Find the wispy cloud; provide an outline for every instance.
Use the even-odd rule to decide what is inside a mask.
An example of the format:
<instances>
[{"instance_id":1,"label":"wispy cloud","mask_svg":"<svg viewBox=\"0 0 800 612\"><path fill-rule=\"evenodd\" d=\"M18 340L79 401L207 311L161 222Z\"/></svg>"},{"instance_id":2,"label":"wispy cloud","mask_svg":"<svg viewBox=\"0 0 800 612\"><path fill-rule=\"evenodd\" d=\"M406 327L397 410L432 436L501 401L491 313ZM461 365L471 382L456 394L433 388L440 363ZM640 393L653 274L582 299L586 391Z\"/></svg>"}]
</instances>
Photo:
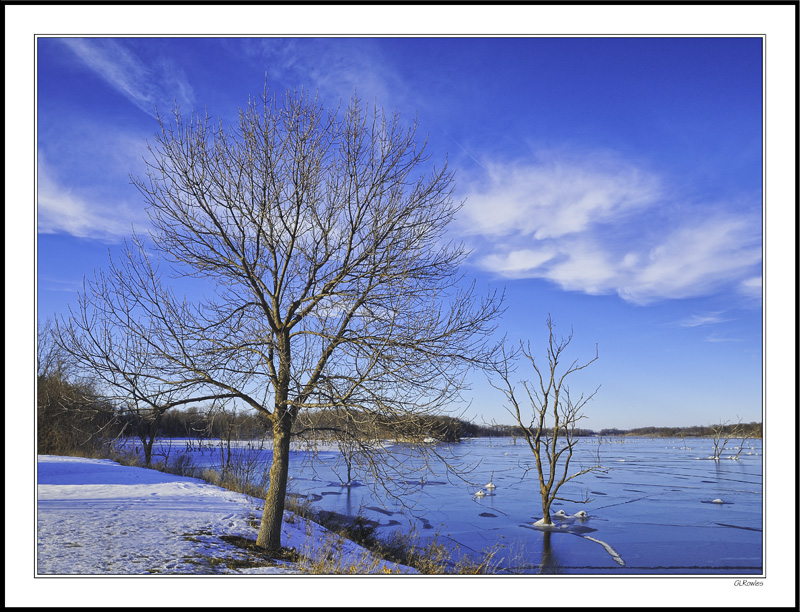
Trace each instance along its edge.
<instances>
[{"instance_id":1,"label":"wispy cloud","mask_svg":"<svg viewBox=\"0 0 800 612\"><path fill-rule=\"evenodd\" d=\"M710 335L705 338L705 342L713 343L736 342L741 342L741 339L733 338L727 338L719 337L714 335Z\"/></svg>"},{"instance_id":2,"label":"wispy cloud","mask_svg":"<svg viewBox=\"0 0 800 612\"><path fill-rule=\"evenodd\" d=\"M367 38L267 38L254 39L246 38L237 39L235 49L263 67L271 83L276 80L286 87L304 87L312 95L318 92L328 107L335 108L340 101L346 106L356 90L364 103L375 104L386 109L399 108L416 108L409 100L414 95L389 67L383 50Z\"/></svg>"},{"instance_id":3,"label":"wispy cloud","mask_svg":"<svg viewBox=\"0 0 800 612\"><path fill-rule=\"evenodd\" d=\"M761 274L759 276L748 278L740 282L739 287L740 292L747 297L760 300L762 297L762 287L763 283Z\"/></svg>"},{"instance_id":4,"label":"wispy cloud","mask_svg":"<svg viewBox=\"0 0 800 612\"><path fill-rule=\"evenodd\" d=\"M59 279L55 279L38 275L37 276L37 287L39 291L63 292L72 293L78 292L81 288L81 282L71 280L67 281Z\"/></svg>"},{"instance_id":5,"label":"wispy cloud","mask_svg":"<svg viewBox=\"0 0 800 612\"><path fill-rule=\"evenodd\" d=\"M144 219L144 213L122 202L115 202L112 207L103 199L90 197L76 189L65 185L58 181L49 165L40 153L37 162L37 218L38 232L42 234L66 233L77 237L93 239L109 242L116 242L131 233L131 224Z\"/></svg>"},{"instance_id":6,"label":"wispy cloud","mask_svg":"<svg viewBox=\"0 0 800 612\"><path fill-rule=\"evenodd\" d=\"M737 286L742 293L760 294L760 278L752 278L761 261L760 217L742 212L741 206L727 207L716 204L681 205L669 191L660 177L614 155L596 153L589 155L537 155L525 163L503 164L483 161L488 173L468 186L458 229L474 250L474 262L481 268L508 278L540 278L550 280L564 289L592 294L616 294L628 301L642 305L659 300L706 296L726 286Z\"/></svg>"},{"instance_id":7,"label":"wispy cloud","mask_svg":"<svg viewBox=\"0 0 800 612\"><path fill-rule=\"evenodd\" d=\"M60 41L69 49L88 67L139 108L154 117L156 105L171 107L174 102L191 105L194 97L193 90L181 68L166 59L161 59L151 64L139 57L130 46L119 40L107 38L61 38Z\"/></svg>"},{"instance_id":8,"label":"wispy cloud","mask_svg":"<svg viewBox=\"0 0 800 612\"><path fill-rule=\"evenodd\" d=\"M711 313L696 314L676 322L679 327L698 327L712 325L729 321L730 319L724 317L722 312L709 312Z\"/></svg>"},{"instance_id":9,"label":"wispy cloud","mask_svg":"<svg viewBox=\"0 0 800 612\"><path fill-rule=\"evenodd\" d=\"M539 155L533 162L506 164L494 162L484 163L487 173L480 183L471 185L466 206L467 215L474 232L496 236L506 236L513 233L539 240L559 237L587 230L591 224L617 219L654 202L660 196L657 177L611 157L594 156L578 160Z\"/></svg>"}]
</instances>

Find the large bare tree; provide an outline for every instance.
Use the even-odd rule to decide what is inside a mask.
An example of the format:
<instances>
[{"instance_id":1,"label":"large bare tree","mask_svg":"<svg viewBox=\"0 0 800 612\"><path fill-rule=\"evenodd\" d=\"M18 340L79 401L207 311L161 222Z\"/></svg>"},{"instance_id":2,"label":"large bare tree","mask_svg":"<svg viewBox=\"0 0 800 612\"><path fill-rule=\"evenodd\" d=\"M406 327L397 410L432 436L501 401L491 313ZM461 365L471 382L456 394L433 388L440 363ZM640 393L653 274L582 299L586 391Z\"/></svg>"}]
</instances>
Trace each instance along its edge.
<instances>
[{"instance_id":1,"label":"large bare tree","mask_svg":"<svg viewBox=\"0 0 800 612\"><path fill-rule=\"evenodd\" d=\"M446 167L431 166L413 126L404 126L399 116L365 108L355 97L345 111L328 112L319 100L294 91L275 97L265 90L263 95L250 100L232 127L175 109L171 122L161 118L146 176L133 181L146 200L153 228L150 242L136 237L113 271L106 293L125 296L135 305L136 315L118 331L164 373L156 382L179 391L193 387L203 396L212 388L220 395L230 396L270 417L274 452L257 544L271 551L280 550L292 428L303 412L345 407L386 424L408 425L414 416L440 412L459 397L468 368L488 366L494 353L489 341L503 299L492 293L479 297L458 270L466 254L462 245L448 242L445 230L460 206L452 201L452 176ZM159 262L169 263L169 284L159 269Z\"/></svg>"},{"instance_id":2,"label":"large bare tree","mask_svg":"<svg viewBox=\"0 0 800 612\"><path fill-rule=\"evenodd\" d=\"M565 352L572 340L572 332L566 337L556 337L553 320L548 316L547 322L548 336L546 365L537 361L529 344L520 343L519 347L508 356L503 348L503 358L495 369L499 382L489 382L504 394L509 404L507 408L522 432L523 436L534 456L542 504L542 525L552 525L550 510L553 501L560 500L584 503L588 500L569 500L558 495L560 488L566 483L586 473L600 469L599 456L594 464L569 470L578 441L575 432L577 423L585 417L583 410L585 406L594 396L599 388L589 394L571 395L566 381L567 377L585 368L598 359L597 349L594 357L581 364L578 359L563 364ZM533 381L523 380L524 396L519 393L513 381L514 361L520 354L529 362L535 374Z\"/></svg>"}]
</instances>

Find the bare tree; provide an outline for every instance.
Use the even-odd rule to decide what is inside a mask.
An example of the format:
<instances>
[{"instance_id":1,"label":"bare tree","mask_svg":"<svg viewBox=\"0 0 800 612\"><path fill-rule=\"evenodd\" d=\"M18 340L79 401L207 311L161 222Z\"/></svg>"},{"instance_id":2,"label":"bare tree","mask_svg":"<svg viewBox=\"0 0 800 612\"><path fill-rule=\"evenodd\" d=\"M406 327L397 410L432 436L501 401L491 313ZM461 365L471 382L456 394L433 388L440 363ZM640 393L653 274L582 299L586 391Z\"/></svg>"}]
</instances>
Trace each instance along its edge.
<instances>
[{"instance_id":1,"label":"bare tree","mask_svg":"<svg viewBox=\"0 0 800 612\"><path fill-rule=\"evenodd\" d=\"M274 98L266 90L260 100L251 100L234 126L213 125L207 117L183 117L177 108L172 126L161 118L146 178L133 181L145 198L153 225L152 246L137 237L114 270L111 294L124 295L136 306L135 316L103 312L122 324L111 336L135 344L148 381L171 391L229 395L269 417L273 435L273 455L258 544L273 552L280 548L292 429L301 413L345 406L384 424L401 428L413 422L411 415L439 413L459 398L468 368L488 366L494 354L488 340L503 299L491 293L480 299L457 271L466 254L462 246L446 242L445 230L459 207L451 200L452 177L446 168L429 167L423 144L418 147L414 127L404 127L398 115L366 110L355 98L341 116L300 92ZM167 287L155 262L159 258L171 263L171 287ZM186 278L202 280L202 285L182 285L192 294L178 299L176 290ZM113 366L112 370L128 372L136 368Z\"/></svg>"},{"instance_id":2,"label":"bare tree","mask_svg":"<svg viewBox=\"0 0 800 612\"><path fill-rule=\"evenodd\" d=\"M739 446L735 455L730 455L729 458L738 460L744 448L745 442L752 437L752 431L742 424L740 418L736 424L731 425L729 420L714 425L710 425L712 432L712 437L714 448L712 459L717 460L721 459L723 451L731 439L740 438Z\"/></svg>"},{"instance_id":3,"label":"bare tree","mask_svg":"<svg viewBox=\"0 0 800 612\"><path fill-rule=\"evenodd\" d=\"M547 324L549 335L547 350L547 365L543 366L535 359L529 343L525 344L521 342L518 349L509 354L503 349L504 358L495 371L500 381L491 385L503 392L510 405L506 407L522 431L522 435L534 455L542 503L542 525L551 525L550 507L555 500L570 501L577 503L586 503L588 499L572 500L559 497L558 493L562 485L584 474L601 469L599 456L595 464L570 472L570 465L578 440L576 435L576 424L585 417L583 410L585 406L594 396L599 388L590 394L574 398L565 382L567 377L585 368L598 359L597 348L595 357L584 363L574 360L564 367L560 367L565 352L572 339L572 331L568 337L556 338L552 320L548 315ZM521 382L531 409L523 407L517 390L511 379L515 367L513 362L521 354L528 360L536 375L533 382L525 380Z\"/></svg>"}]
</instances>

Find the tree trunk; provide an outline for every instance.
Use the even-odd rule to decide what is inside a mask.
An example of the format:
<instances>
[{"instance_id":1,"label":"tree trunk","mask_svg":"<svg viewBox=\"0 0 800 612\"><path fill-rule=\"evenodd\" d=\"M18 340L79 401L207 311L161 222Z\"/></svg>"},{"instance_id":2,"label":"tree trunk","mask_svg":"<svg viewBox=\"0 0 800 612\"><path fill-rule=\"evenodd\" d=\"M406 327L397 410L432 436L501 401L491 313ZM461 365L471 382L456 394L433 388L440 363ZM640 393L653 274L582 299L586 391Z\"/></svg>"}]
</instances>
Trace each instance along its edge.
<instances>
[{"instance_id":1,"label":"tree trunk","mask_svg":"<svg viewBox=\"0 0 800 612\"><path fill-rule=\"evenodd\" d=\"M225 466L226 471L230 467L231 459L231 446L232 428L232 424L229 424L227 430L227 454Z\"/></svg>"},{"instance_id":2,"label":"tree trunk","mask_svg":"<svg viewBox=\"0 0 800 612\"><path fill-rule=\"evenodd\" d=\"M289 416L285 414L283 418L277 417L273 426L273 458L269 474L270 478L260 527L257 539L257 545L271 552L278 552L281 548L281 532L288 476L291 426Z\"/></svg>"},{"instance_id":3,"label":"tree trunk","mask_svg":"<svg viewBox=\"0 0 800 612\"><path fill-rule=\"evenodd\" d=\"M143 434L140 438L143 444L143 449L145 456L145 466L148 468L152 467L152 450L158 431L162 415L162 413L158 413L150 422L145 425L145 430Z\"/></svg>"},{"instance_id":4,"label":"tree trunk","mask_svg":"<svg viewBox=\"0 0 800 612\"><path fill-rule=\"evenodd\" d=\"M152 450L154 439L152 436L145 436L143 443L143 449L145 457L145 467L150 468L152 464Z\"/></svg>"},{"instance_id":5,"label":"tree trunk","mask_svg":"<svg viewBox=\"0 0 800 612\"><path fill-rule=\"evenodd\" d=\"M548 525L552 525L552 520L550 514L550 508L552 501L548 496L547 498L543 497L542 503L543 511L543 524Z\"/></svg>"}]
</instances>

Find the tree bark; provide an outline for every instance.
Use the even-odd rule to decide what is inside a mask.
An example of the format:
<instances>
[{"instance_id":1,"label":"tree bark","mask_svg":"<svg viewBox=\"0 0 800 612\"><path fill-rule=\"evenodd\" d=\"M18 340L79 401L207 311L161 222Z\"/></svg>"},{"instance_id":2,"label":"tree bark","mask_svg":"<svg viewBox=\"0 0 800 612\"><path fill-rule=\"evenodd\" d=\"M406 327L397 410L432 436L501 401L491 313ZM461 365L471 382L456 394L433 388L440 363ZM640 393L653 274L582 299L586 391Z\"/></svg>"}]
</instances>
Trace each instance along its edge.
<instances>
[{"instance_id":1,"label":"tree bark","mask_svg":"<svg viewBox=\"0 0 800 612\"><path fill-rule=\"evenodd\" d=\"M288 478L291 425L288 416L284 414L284 418L276 417L273 427L273 457L269 475L270 479L266 497L263 515L257 538L257 545L271 552L278 552L281 548L281 531Z\"/></svg>"},{"instance_id":2,"label":"tree bark","mask_svg":"<svg viewBox=\"0 0 800 612\"><path fill-rule=\"evenodd\" d=\"M552 525L552 520L550 514L550 508L552 501L553 501L551 497L543 495L542 502L543 513L543 517L542 522L546 525Z\"/></svg>"},{"instance_id":3,"label":"tree bark","mask_svg":"<svg viewBox=\"0 0 800 612\"><path fill-rule=\"evenodd\" d=\"M152 465L152 450L161 419L162 414L158 413L154 418L154 419L145 425L146 428L141 437L145 459L145 467L150 468Z\"/></svg>"},{"instance_id":4,"label":"tree bark","mask_svg":"<svg viewBox=\"0 0 800 612\"><path fill-rule=\"evenodd\" d=\"M145 462L145 467L149 469L152 465L152 448L154 440L151 436L150 438L145 438L143 447Z\"/></svg>"}]
</instances>

